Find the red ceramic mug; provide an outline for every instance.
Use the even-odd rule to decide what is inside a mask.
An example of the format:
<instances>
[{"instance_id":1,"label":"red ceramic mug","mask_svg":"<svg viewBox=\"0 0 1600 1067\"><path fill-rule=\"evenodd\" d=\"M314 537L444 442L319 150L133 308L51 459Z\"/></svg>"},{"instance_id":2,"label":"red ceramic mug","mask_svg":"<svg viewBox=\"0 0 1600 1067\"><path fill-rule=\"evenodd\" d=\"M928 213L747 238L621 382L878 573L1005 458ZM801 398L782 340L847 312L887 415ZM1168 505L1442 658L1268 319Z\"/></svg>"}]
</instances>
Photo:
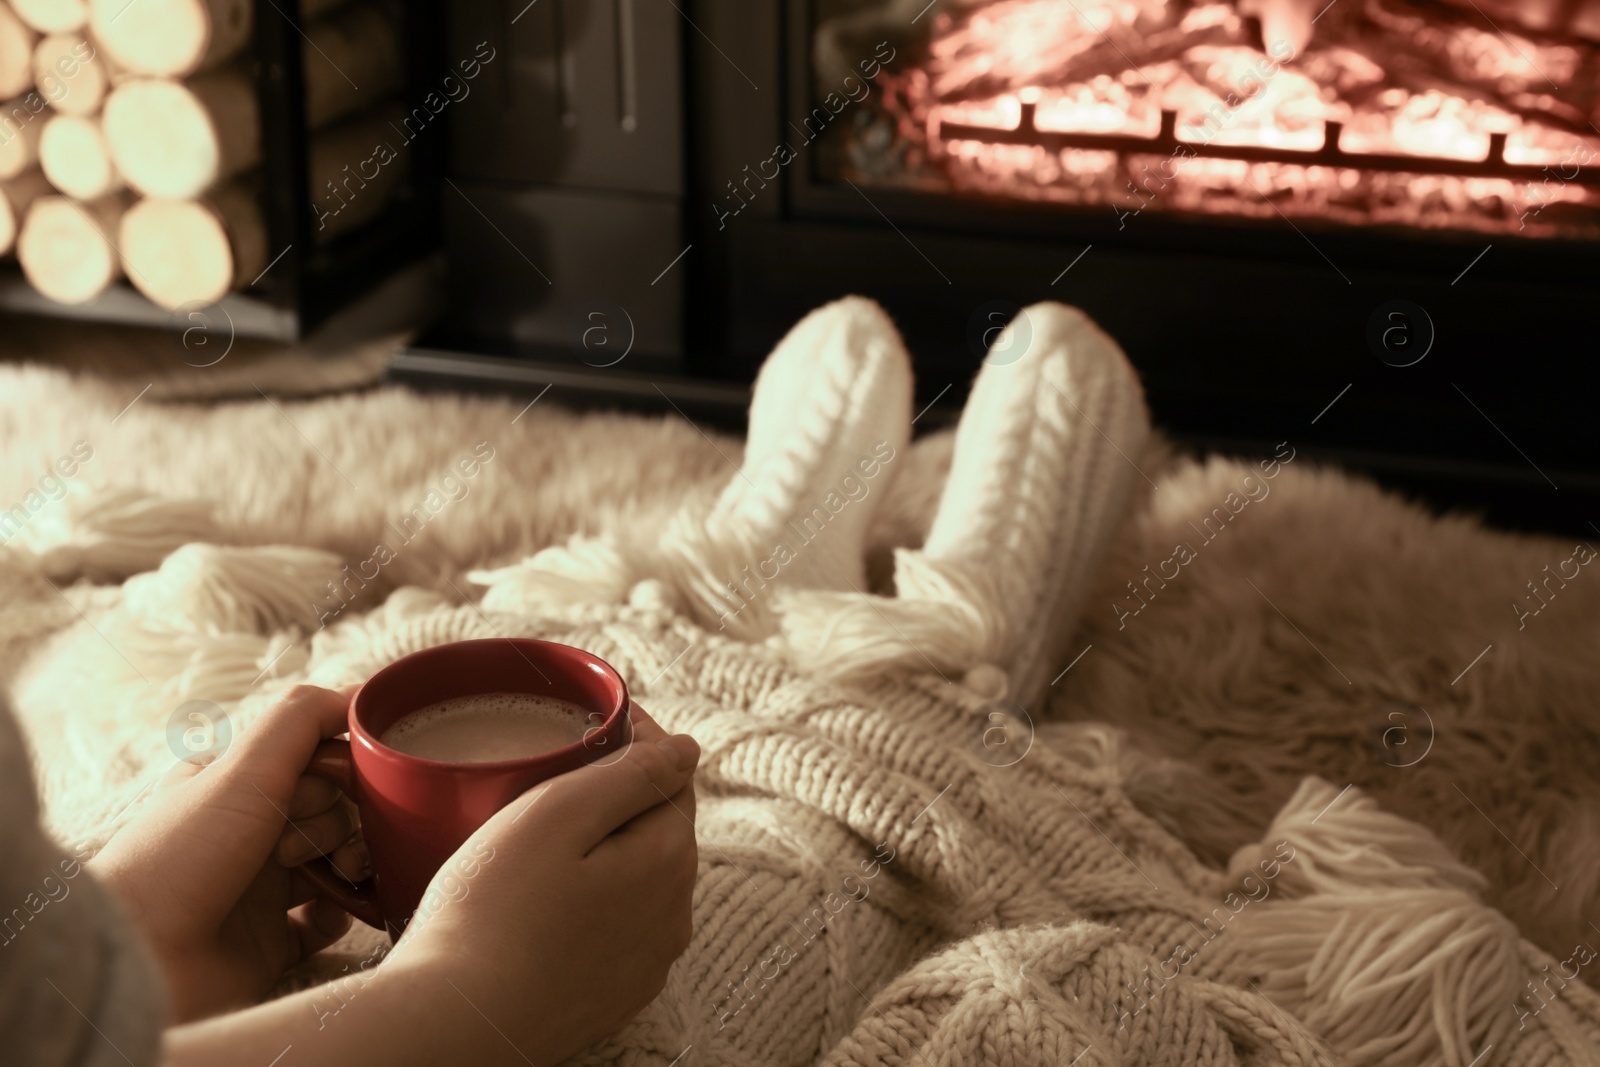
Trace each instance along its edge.
<instances>
[{"instance_id":1,"label":"red ceramic mug","mask_svg":"<svg viewBox=\"0 0 1600 1067\"><path fill-rule=\"evenodd\" d=\"M349 708L349 741L324 742L309 771L334 780L357 805L371 860L372 877L357 886L342 878L324 858L299 868L311 883L357 918L398 938L416 910L433 876L465 841L496 812L535 784L618 752L631 738L630 701L625 682L611 666L592 654L570 646L532 639L509 638L465 641L436 646L404 656L378 671L356 691ZM563 699L586 709L591 724L581 741L531 757L489 762L447 762L412 756L384 745L377 739L404 715L440 701L484 693L528 693Z\"/></svg>"}]
</instances>

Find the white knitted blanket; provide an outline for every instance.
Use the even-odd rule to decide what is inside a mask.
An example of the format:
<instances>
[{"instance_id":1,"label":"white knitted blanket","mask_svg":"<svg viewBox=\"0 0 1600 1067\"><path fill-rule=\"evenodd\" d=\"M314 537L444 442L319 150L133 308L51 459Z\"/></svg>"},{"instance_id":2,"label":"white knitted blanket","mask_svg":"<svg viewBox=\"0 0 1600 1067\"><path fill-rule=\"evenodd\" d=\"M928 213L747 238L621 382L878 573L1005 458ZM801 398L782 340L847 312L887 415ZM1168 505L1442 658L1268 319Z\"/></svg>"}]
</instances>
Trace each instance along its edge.
<instances>
[{"instance_id":1,"label":"white knitted blanket","mask_svg":"<svg viewBox=\"0 0 1600 1067\"><path fill-rule=\"evenodd\" d=\"M92 845L116 826L143 781L169 764L168 713L191 698L215 701L242 729L287 685L353 683L400 655L447 640L533 636L586 647L615 665L665 728L693 733L704 747L695 938L660 998L627 1028L581 1058L586 1063L749 1065L954 1064L1527 1064L1600 1062L1600 999L1575 973L1587 960L1551 957L1482 900L1486 881L1419 825L1385 813L1362 789L1308 777L1255 841L1241 840L1226 864L1201 861L1216 845L1182 832L1185 809L1226 808L1227 800L1181 791L1199 781L1135 751L1120 730L1095 722L1021 721L984 662L954 673L931 661L828 680L796 663L793 634L739 640L708 618L681 566L637 537L578 537L466 583L459 558L436 570L438 580L330 598L329 589L381 555L324 552L321 539L261 547L215 523L205 506L101 487L75 498L69 516L0 555L0 581L35 629L60 631L13 680L19 711L47 757L39 771L57 830ZM120 722L111 768L102 735L72 729L72 718L110 699ZM710 511L715 503L697 492L682 507ZM371 946L353 941L343 959L367 958ZM8 645L29 646L28 635L9 630Z\"/></svg>"},{"instance_id":2,"label":"white knitted blanket","mask_svg":"<svg viewBox=\"0 0 1600 1067\"><path fill-rule=\"evenodd\" d=\"M667 730L691 732L704 746L700 809L701 873L695 896L696 936L659 999L633 1023L580 1061L668 1065L692 1047L697 1063L717 1065L883 1064L1353 1064L1590 1063L1600 1042L1600 999L1582 982L1563 983L1532 1025L1516 1026L1523 979L1546 977L1561 967L1477 898L1483 882L1419 827L1383 813L1361 793L1309 778L1259 842L1242 847L1225 870L1209 868L1127 797L1128 754L1116 730L1092 724L1043 724L1026 753L998 756L991 730L1012 728L983 695L928 674L847 689L809 679L767 646L733 641L687 620L658 580L636 583L619 603L556 604L527 595L527 567L503 573L478 604L454 605L438 594L403 588L378 609L319 633L309 648L270 653L272 637L254 634L245 655L212 649L161 670L159 653L134 658L154 686L181 686L184 671L234 672L238 689L267 654L291 661L290 671L233 707L241 727L283 686L302 680L332 686L360 680L396 657L445 640L530 636L587 647L616 666ZM159 633L150 605L135 605L130 581L121 602L73 637L79 670L104 636L129 650L140 627ZM154 575L179 590L178 567Z\"/></svg>"}]
</instances>

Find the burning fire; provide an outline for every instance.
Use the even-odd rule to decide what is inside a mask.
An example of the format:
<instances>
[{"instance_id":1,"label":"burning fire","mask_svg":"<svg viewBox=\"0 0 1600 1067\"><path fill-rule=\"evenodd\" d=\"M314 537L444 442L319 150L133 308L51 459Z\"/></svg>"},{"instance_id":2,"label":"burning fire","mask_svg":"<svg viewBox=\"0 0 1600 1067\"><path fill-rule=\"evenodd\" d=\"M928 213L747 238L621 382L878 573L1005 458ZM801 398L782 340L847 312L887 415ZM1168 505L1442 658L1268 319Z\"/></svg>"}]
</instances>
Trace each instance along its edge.
<instances>
[{"instance_id":1,"label":"burning fire","mask_svg":"<svg viewBox=\"0 0 1600 1067\"><path fill-rule=\"evenodd\" d=\"M869 180L944 187L1014 198L1144 209L1271 216L1277 212L1345 221L1545 234L1600 235L1600 189L1588 180L1600 155L1600 134L1570 102L1596 74L1582 47L1476 28L1461 18L1415 21L1415 0L1349 0L1345 21L1298 53L1284 40L1259 45L1254 26L1230 3L1205 3L1179 11L1166 0L1001 0L974 6L938 14L922 65L893 74L887 108L898 132L898 167L889 167L858 139L851 158ZM1136 145L1057 147L1064 135L1115 135L1152 140L1162 135L1165 112L1176 148L1141 152ZM1306 154L1306 159L1228 158L1224 145ZM1393 22L1404 45L1387 44L1368 27L1350 29L1353 18ZM1539 180L1495 175L1500 163L1546 168ZM1435 161L1482 163L1483 173L1428 173ZM1339 152L1332 165L1309 155ZM1414 172L1394 157L1417 157Z\"/></svg>"}]
</instances>

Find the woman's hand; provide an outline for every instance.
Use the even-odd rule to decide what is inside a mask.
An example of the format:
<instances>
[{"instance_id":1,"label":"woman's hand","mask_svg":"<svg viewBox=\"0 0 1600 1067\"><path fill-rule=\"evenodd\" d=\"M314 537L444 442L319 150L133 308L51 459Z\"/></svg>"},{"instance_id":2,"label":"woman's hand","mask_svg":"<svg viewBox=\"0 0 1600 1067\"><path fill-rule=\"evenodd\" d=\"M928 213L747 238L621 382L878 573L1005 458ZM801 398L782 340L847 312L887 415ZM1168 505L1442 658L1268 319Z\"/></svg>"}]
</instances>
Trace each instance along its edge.
<instances>
[{"instance_id":1,"label":"woman's hand","mask_svg":"<svg viewBox=\"0 0 1600 1067\"><path fill-rule=\"evenodd\" d=\"M499 812L464 844L424 897L425 905L379 970L378 981L392 989L402 983L421 1010L433 1009L434 1025L462 1063L558 1062L618 1028L661 991L671 964L688 946L692 930L692 896L697 870L693 775L700 751L689 735L668 736L635 705L633 742L612 758L541 783ZM447 894L438 887L445 877L461 879Z\"/></svg>"},{"instance_id":2,"label":"woman's hand","mask_svg":"<svg viewBox=\"0 0 1600 1067\"><path fill-rule=\"evenodd\" d=\"M317 894L292 868L320 854L329 854L347 879L361 878L365 849L355 838L351 807L329 780L304 773L320 742L344 732L353 686L339 692L298 685L208 766L181 763L156 790L147 811L116 834L88 867L114 893L153 948L166 974L175 1021L184 1022L258 1001L290 966L335 941L350 925L349 915Z\"/></svg>"}]
</instances>

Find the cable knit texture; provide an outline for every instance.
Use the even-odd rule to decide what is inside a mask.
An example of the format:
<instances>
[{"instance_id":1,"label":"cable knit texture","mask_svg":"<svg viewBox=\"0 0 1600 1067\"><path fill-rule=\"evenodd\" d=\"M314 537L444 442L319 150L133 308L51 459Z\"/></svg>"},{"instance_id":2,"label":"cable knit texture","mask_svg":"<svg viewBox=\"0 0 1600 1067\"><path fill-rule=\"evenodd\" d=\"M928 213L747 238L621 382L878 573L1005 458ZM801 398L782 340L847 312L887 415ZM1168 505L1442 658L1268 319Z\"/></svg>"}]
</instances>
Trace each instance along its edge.
<instances>
[{"instance_id":1,"label":"cable knit texture","mask_svg":"<svg viewBox=\"0 0 1600 1067\"><path fill-rule=\"evenodd\" d=\"M911 370L909 356L884 312L871 302L855 296L813 311L790 331L764 363L755 384L743 463L710 510L693 503L676 514L662 535L661 563L686 595L687 608L703 623L745 639L764 638L777 629L771 605L782 589L814 589L860 594L867 584L863 558L866 530L884 492L870 482L893 477L893 457L904 450L910 438Z\"/></svg>"},{"instance_id":2,"label":"cable knit texture","mask_svg":"<svg viewBox=\"0 0 1600 1067\"><path fill-rule=\"evenodd\" d=\"M288 591L321 598L327 578L318 559L270 546L249 552L192 546L124 586L73 586L70 603L87 617L62 628L14 680L26 721L50 742L41 773L58 821L92 844L112 830L141 783L172 763L161 729L176 699L214 699L243 730L292 682L345 685L418 648L471 637L532 636L581 646L610 661L666 729L691 732L703 745L695 938L659 998L626 1028L577 1058L582 1064L847 1065L1277 1064L1451 1065L1594 1063L1600 1043L1600 998L1566 969L1484 901L1487 882L1423 826L1384 811L1363 788L1311 777L1256 822L1202 774L1140 752L1122 731L1099 722L1038 720L1019 738L996 716L996 693L1013 700L1060 658L1052 635L1072 632L1071 612L1113 529L1143 434L1142 400L1113 346L1070 308L1033 308L1037 367L985 367L972 410L1013 411L1016 421L965 420L926 544L900 540L892 595L873 598L880 631L894 632L896 610L945 605L991 620L997 637L975 630L971 649L930 665L883 637L869 671L815 670L809 658L827 643L798 616L756 642L720 628L697 591L707 557L691 552L669 562L639 532L616 527L575 531L520 562L489 551L467 561L479 586L420 587L438 558L404 562L418 583L381 587L311 632ZM144 730L128 734L93 784L70 778L100 752L92 735L50 728L99 701ZM0 578L41 606L61 596L29 585L38 556L2 550ZM725 467L672 510L725 516L714 492L731 474ZM1038 544L1020 535L1003 551L977 544L1023 518L1046 526ZM1010 368L1045 389L983 382ZM1009 470L1006 484L984 489L983 470ZM840 592L792 587L785 602ZM327 976L339 955L297 978ZM1554 992L1532 1001L1532 978Z\"/></svg>"},{"instance_id":3,"label":"cable knit texture","mask_svg":"<svg viewBox=\"0 0 1600 1067\"><path fill-rule=\"evenodd\" d=\"M959 675L980 664L1005 662L1009 669L1004 695L1019 706L1037 708L1068 627L1040 623L1075 618L1100 556L1121 519L1136 470L1127 455L1141 452L1149 429L1139 380L1118 347L1079 310L1043 303L1023 310L999 336L964 408L949 477L923 550L896 550L895 597L872 598L810 589L779 596L785 636L805 663L820 673L842 679L862 679L890 664Z\"/></svg>"}]
</instances>

